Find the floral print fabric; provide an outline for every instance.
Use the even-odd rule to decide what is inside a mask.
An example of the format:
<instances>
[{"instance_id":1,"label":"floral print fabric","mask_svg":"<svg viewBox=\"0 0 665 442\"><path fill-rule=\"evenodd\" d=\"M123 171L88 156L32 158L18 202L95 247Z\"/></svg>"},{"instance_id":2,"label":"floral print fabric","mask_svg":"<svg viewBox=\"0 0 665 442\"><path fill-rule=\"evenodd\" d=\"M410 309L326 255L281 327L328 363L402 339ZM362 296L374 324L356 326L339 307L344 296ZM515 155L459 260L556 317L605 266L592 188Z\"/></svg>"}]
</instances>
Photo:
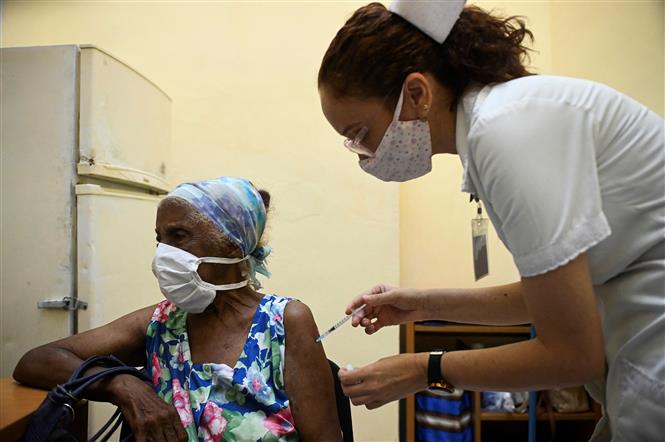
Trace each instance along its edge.
<instances>
[{"instance_id":1,"label":"floral print fabric","mask_svg":"<svg viewBox=\"0 0 665 442\"><path fill-rule=\"evenodd\" d=\"M166 402L175 405L190 442L227 441L232 442L251 441L274 442L289 442L299 440L284 387L283 368L285 337L283 319L284 310L289 298L265 294L256 310L245 345L238 361L233 368L225 364L209 363L192 363L186 325L187 313L166 300L158 304L147 330L146 348L148 365L146 369L152 380L155 391Z\"/></svg>"}]
</instances>

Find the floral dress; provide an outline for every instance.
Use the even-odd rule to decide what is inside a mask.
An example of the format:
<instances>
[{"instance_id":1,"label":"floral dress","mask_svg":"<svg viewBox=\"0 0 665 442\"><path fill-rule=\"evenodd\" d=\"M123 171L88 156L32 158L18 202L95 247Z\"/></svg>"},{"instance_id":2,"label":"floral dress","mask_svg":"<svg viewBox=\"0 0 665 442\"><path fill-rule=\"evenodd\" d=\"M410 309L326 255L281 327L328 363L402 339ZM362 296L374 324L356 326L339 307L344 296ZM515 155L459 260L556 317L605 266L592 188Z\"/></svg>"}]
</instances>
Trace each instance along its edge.
<instances>
[{"instance_id":1,"label":"floral dress","mask_svg":"<svg viewBox=\"0 0 665 442\"><path fill-rule=\"evenodd\" d=\"M159 303L147 328L146 348L148 373L151 377L155 391L166 402L175 405L190 441L238 441L288 442L299 440L284 387L283 368L285 337L283 318L285 306L290 299L274 295L265 295L256 310L244 348L236 365L232 368L225 364L211 363L192 363L186 325L187 313L166 300Z\"/></svg>"}]
</instances>

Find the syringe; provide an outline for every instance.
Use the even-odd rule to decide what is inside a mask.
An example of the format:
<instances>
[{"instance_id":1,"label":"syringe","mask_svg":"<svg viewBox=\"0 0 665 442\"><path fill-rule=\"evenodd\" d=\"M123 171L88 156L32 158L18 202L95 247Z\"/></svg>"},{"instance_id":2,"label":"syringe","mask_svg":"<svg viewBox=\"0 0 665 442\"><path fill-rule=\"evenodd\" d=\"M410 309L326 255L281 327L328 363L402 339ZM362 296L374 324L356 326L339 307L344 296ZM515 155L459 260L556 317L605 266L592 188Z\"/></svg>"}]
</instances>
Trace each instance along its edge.
<instances>
[{"instance_id":1,"label":"syringe","mask_svg":"<svg viewBox=\"0 0 665 442\"><path fill-rule=\"evenodd\" d=\"M328 329L318 337L316 338L315 342L320 342L331 333L340 327L355 315L366 307L366 304L363 305L352 311L352 313L346 316Z\"/></svg>"}]
</instances>

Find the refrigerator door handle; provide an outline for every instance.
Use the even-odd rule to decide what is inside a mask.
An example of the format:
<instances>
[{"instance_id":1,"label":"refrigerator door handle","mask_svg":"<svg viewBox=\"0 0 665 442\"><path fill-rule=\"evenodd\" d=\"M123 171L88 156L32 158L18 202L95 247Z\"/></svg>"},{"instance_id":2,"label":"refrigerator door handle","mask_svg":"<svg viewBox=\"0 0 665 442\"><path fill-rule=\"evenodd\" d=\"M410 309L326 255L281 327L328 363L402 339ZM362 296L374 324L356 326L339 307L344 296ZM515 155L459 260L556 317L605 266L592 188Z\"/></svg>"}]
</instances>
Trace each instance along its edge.
<instances>
[{"instance_id":1,"label":"refrigerator door handle","mask_svg":"<svg viewBox=\"0 0 665 442\"><path fill-rule=\"evenodd\" d=\"M61 299L57 299L45 300L38 301L37 306L40 309L54 309L71 310L69 311L78 310L87 310L88 305L87 302L68 296L66 296Z\"/></svg>"}]
</instances>

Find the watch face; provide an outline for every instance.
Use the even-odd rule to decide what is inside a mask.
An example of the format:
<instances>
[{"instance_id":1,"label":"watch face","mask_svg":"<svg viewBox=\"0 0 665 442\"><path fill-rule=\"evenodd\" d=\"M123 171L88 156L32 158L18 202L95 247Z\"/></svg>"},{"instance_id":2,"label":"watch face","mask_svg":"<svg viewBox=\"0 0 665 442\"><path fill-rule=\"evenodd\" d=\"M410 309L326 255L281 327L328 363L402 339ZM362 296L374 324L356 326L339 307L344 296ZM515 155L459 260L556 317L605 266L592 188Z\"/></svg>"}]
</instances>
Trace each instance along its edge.
<instances>
[{"instance_id":1,"label":"watch face","mask_svg":"<svg viewBox=\"0 0 665 442\"><path fill-rule=\"evenodd\" d=\"M453 393L455 388L448 384L437 382L436 382L429 385L428 388L432 390L437 390L444 391L447 393Z\"/></svg>"}]
</instances>

